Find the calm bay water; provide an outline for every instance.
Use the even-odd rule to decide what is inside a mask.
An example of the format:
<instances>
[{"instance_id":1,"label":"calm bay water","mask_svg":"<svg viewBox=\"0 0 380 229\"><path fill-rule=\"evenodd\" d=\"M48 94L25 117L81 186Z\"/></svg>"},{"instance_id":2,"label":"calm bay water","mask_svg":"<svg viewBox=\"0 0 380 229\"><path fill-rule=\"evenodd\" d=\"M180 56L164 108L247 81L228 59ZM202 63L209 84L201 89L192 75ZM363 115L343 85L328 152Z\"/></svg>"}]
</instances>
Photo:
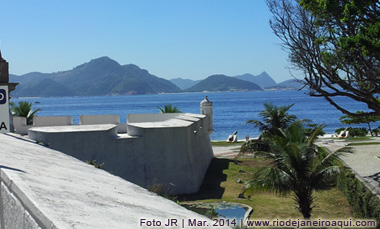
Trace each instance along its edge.
<instances>
[{"instance_id":1,"label":"calm bay water","mask_svg":"<svg viewBox=\"0 0 380 229\"><path fill-rule=\"evenodd\" d=\"M211 136L211 140L224 140L237 129L239 139L244 139L247 134L251 137L258 137L259 131L250 125L243 125L248 119L259 119L258 114L263 108L263 102L271 102L277 106L295 104L290 111L291 114L295 114L299 119L309 119L318 124L322 123L327 125L324 130L328 133L333 133L335 129L342 127L346 127L337 119L343 115L322 98L311 97L300 91L260 91L256 92L230 92L208 93L192 93L145 95L73 97L22 98L12 99L13 102L23 101L34 102L33 109L42 108L37 114L39 116L73 116L73 120L75 124L79 123L79 115L114 114L120 115L121 122L125 122L127 114L134 113L159 113L158 107L163 107L167 104L171 104L179 108L184 112L189 113L200 113L200 103L206 95L213 102L214 124L214 132ZM354 102L345 98L339 98L339 101L349 106L352 111L365 110L365 106Z\"/></svg>"}]
</instances>

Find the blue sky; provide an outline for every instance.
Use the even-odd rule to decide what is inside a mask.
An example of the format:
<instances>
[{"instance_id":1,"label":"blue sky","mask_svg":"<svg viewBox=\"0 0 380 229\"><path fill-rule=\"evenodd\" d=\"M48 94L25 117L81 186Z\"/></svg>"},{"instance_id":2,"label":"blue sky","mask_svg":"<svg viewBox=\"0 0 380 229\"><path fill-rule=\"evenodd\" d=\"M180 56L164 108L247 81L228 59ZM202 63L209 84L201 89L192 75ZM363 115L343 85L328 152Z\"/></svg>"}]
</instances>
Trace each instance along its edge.
<instances>
[{"instance_id":1,"label":"blue sky","mask_svg":"<svg viewBox=\"0 0 380 229\"><path fill-rule=\"evenodd\" d=\"M0 38L3 57L10 63L10 73L19 75L34 71L48 73L71 69L76 66L102 56L108 56L123 65L133 63L155 75L167 79L177 78L202 79L213 74L238 75L246 73L259 74L264 70L278 82L291 78L287 53L281 48L279 39L274 35L269 25L270 13L264 0L108 0L64 0L40 0L36 1L20 0L10 1L0 0L1 6Z\"/></svg>"}]
</instances>

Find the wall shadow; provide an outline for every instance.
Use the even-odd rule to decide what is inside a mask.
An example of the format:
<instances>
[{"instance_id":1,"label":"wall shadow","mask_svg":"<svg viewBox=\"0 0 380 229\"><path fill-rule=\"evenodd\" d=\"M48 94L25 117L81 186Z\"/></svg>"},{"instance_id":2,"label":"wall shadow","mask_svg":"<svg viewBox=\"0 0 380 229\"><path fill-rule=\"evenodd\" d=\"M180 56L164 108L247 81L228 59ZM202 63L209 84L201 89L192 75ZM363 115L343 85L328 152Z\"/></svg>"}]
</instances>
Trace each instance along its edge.
<instances>
[{"instance_id":1,"label":"wall shadow","mask_svg":"<svg viewBox=\"0 0 380 229\"><path fill-rule=\"evenodd\" d=\"M376 173L372 175L366 176L369 178L374 180L379 183L380 183L380 172L379 172L377 173Z\"/></svg>"},{"instance_id":2,"label":"wall shadow","mask_svg":"<svg viewBox=\"0 0 380 229\"><path fill-rule=\"evenodd\" d=\"M6 166L0 165L0 169L14 170L15 171L25 173L25 171L18 169Z\"/></svg>"},{"instance_id":3,"label":"wall shadow","mask_svg":"<svg viewBox=\"0 0 380 229\"><path fill-rule=\"evenodd\" d=\"M176 198L180 201L191 201L209 199L221 199L226 189L220 186L221 182L226 181L228 175L223 174L223 170L227 170L231 161L230 159L218 158L213 158L206 173L205 177L199 191L197 193L191 194L181 195Z\"/></svg>"}]
</instances>

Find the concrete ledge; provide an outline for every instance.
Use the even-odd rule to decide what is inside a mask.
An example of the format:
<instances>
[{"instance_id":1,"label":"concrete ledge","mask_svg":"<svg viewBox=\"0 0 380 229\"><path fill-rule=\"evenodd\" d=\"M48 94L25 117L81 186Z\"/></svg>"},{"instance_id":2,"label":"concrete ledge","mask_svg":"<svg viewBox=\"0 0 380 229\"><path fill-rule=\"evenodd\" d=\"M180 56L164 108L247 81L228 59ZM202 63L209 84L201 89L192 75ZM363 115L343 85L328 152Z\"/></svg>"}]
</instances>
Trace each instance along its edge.
<instances>
[{"instance_id":1,"label":"concrete ledge","mask_svg":"<svg viewBox=\"0 0 380 229\"><path fill-rule=\"evenodd\" d=\"M170 201L109 173L103 170L97 169L70 156L32 142L11 134L0 134L0 142L2 149L0 153L0 166L1 170L0 179L1 185L0 218L1 228L130 228L139 228L140 218L161 220L170 219L184 220L193 219L209 221L207 218L190 211ZM186 223L185 228L190 227Z\"/></svg>"},{"instance_id":2,"label":"concrete ledge","mask_svg":"<svg viewBox=\"0 0 380 229\"><path fill-rule=\"evenodd\" d=\"M35 132L54 133L61 132L65 133L74 132L93 132L108 131L116 127L116 125L108 124L100 124L96 125L83 125L63 126L54 126L38 127L34 127L29 129L30 132Z\"/></svg>"}]
</instances>

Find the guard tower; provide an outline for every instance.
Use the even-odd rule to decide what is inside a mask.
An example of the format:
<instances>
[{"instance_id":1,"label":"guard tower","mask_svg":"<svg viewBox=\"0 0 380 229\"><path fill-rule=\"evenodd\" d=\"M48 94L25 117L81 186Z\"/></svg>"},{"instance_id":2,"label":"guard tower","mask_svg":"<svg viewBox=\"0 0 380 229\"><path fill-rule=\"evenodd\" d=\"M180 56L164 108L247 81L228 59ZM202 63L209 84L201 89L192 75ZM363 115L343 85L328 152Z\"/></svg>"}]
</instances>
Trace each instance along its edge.
<instances>
[{"instance_id":1,"label":"guard tower","mask_svg":"<svg viewBox=\"0 0 380 229\"><path fill-rule=\"evenodd\" d=\"M10 132L13 128L12 122L13 120L11 117L9 106L9 97L10 99L9 93L14 90L18 84L19 83L9 83L9 66L8 62L4 59L3 58L1 52L1 48L0 50L0 133L5 133Z\"/></svg>"},{"instance_id":2,"label":"guard tower","mask_svg":"<svg viewBox=\"0 0 380 229\"><path fill-rule=\"evenodd\" d=\"M207 96L205 96L205 98L202 102L201 100L200 106L201 110L201 114L206 115L208 120L208 133L210 134L214 131L213 126L213 103L209 100Z\"/></svg>"}]
</instances>

